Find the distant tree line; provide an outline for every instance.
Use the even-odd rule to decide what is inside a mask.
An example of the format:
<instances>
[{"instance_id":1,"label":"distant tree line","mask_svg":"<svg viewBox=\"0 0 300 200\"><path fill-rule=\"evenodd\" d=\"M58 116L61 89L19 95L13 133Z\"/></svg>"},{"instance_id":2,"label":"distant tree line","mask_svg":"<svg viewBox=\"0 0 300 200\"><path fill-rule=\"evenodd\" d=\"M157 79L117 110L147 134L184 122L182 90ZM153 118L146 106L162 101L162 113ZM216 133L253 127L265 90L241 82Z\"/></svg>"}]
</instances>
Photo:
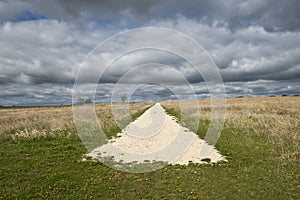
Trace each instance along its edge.
<instances>
[{"instance_id":1,"label":"distant tree line","mask_svg":"<svg viewBox=\"0 0 300 200\"><path fill-rule=\"evenodd\" d=\"M278 95L277 97L282 96L282 97L286 97L290 96L299 97L300 95L298 94L291 95L285 94L280 94L282 95ZM243 95L239 96L234 97L236 98L243 98L246 96L241 96ZM269 95L269 97L276 97L276 95Z\"/></svg>"},{"instance_id":2,"label":"distant tree line","mask_svg":"<svg viewBox=\"0 0 300 200\"><path fill-rule=\"evenodd\" d=\"M77 104L81 105L84 104L89 104L93 103L92 98L90 97L86 98L79 98L76 103Z\"/></svg>"}]
</instances>

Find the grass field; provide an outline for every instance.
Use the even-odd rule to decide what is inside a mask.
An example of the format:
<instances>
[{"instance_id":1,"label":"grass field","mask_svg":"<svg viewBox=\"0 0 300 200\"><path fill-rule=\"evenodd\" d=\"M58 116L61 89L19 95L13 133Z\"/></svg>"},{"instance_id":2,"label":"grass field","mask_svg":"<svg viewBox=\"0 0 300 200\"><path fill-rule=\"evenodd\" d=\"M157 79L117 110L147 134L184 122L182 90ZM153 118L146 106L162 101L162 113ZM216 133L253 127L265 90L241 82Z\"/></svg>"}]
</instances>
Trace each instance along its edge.
<instances>
[{"instance_id":1,"label":"grass field","mask_svg":"<svg viewBox=\"0 0 300 200\"><path fill-rule=\"evenodd\" d=\"M300 199L300 97L269 97L267 98L251 98L227 99L227 108L225 126L216 146L229 162L210 165L201 165L191 164L187 166L169 166L154 172L142 174L135 174L116 171L98 162L90 161L82 163L82 157L86 150L78 137L73 123L71 107L8 108L0 108L0 199L143 199ZM109 105L96 105L97 116L107 120L100 125L109 137L116 134L120 130L116 125L111 114ZM199 100L201 112L200 125L197 132L203 138L210 122L210 102L206 100ZM140 115L152 103L135 103L130 105L133 119ZM168 112L178 117L180 122L179 104L175 101L161 103Z\"/></svg>"}]
</instances>

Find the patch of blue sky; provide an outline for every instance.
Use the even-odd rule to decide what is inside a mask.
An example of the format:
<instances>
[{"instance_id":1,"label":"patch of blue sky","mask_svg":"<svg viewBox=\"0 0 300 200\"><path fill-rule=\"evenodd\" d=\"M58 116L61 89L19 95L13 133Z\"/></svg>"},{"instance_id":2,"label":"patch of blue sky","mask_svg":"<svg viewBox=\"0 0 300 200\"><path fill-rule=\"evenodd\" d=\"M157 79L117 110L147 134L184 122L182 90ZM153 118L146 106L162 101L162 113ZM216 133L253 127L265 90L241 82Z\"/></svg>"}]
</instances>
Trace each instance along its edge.
<instances>
[{"instance_id":1,"label":"patch of blue sky","mask_svg":"<svg viewBox=\"0 0 300 200\"><path fill-rule=\"evenodd\" d=\"M45 16L33 13L30 11L26 11L24 12L14 20L12 20L16 22L27 21L32 21L37 20L48 19Z\"/></svg>"}]
</instances>

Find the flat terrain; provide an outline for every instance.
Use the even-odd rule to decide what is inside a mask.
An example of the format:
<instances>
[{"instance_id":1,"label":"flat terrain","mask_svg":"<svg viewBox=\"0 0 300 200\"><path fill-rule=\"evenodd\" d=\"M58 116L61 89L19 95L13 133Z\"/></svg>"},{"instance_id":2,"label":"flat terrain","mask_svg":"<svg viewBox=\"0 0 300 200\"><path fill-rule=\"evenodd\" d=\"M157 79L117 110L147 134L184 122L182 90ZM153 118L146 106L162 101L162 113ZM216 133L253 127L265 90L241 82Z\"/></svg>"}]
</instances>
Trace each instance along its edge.
<instances>
[{"instance_id":1,"label":"flat terrain","mask_svg":"<svg viewBox=\"0 0 300 200\"><path fill-rule=\"evenodd\" d=\"M0 108L0 199L131 199L300 199L300 160L299 156L300 132L300 97L267 97L265 98L249 98L227 99L227 106L225 126L215 147L230 161L203 165L196 164L168 166L159 170L149 173L136 174L117 171L98 162L91 160L83 162L82 157L87 151L77 135L73 122L71 107L10 108ZM110 109L110 105L96 105L97 117L102 118L100 125L108 137L116 136L120 129L116 124ZM203 139L209 126L211 108L209 100L199 100L201 115L198 130L193 130ZM131 119L126 118L121 122L124 126L142 114L153 103L135 103L130 105ZM179 110L179 103L175 101L161 102L166 109L168 113L177 117L178 121L182 121ZM193 121L184 124L192 129Z\"/></svg>"}]
</instances>

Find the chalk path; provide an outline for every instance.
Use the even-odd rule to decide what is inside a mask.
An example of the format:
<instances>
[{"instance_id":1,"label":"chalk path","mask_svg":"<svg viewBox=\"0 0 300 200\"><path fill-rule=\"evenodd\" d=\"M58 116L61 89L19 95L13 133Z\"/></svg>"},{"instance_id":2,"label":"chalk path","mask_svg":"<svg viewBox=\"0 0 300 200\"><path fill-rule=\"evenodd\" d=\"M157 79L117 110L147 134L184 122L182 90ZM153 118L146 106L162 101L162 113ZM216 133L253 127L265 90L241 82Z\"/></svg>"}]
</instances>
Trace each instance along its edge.
<instances>
[{"instance_id":1,"label":"chalk path","mask_svg":"<svg viewBox=\"0 0 300 200\"><path fill-rule=\"evenodd\" d=\"M186 128L178 124L174 118L166 113L163 107L158 102L137 119L129 124L121 133L118 133L117 137L109 140L107 144L101 146L91 151L88 156L95 158L107 157L112 157L116 162L129 163L135 162L139 163L157 161L163 161L169 164L188 164L189 162L198 163L204 163L203 159L210 159L211 164L225 159L215 148L198 137L195 133L190 131Z\"/></svg>"}]
</instances>

